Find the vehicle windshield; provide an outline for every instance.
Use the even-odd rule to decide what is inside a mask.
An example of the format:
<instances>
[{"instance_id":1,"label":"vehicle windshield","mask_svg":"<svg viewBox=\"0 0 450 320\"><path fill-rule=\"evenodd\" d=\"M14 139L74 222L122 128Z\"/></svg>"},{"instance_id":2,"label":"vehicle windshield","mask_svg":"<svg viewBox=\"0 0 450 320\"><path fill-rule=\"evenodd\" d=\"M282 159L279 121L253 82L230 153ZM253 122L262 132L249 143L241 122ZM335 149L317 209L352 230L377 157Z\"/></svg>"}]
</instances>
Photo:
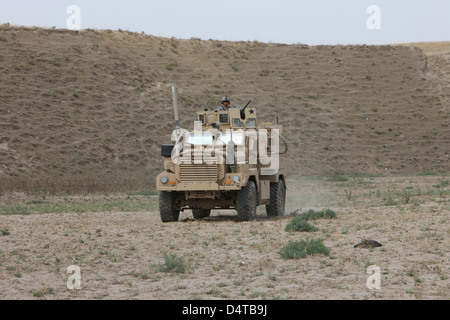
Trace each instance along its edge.
<instances>
[{"instance_id":1,"label":"vehicle windshield","mask_svg":"<svg viewBox=\"0 0 450 320\"><path fill-rule=\"evenodd\" d=\"M235 131L231 133L228 129L226 132L221 134L216 138L215 145L229 144L228 143L232 138L233 142L237 145L243 145L244 143L245 136L243 132L235 132Z\"/></svg>"},{"instance_id":2,"label":"vehicle windshield","mask_svg":"<svg viewBox=\"0 0 450 320\"><path fill-rule=\"evenodd\" d=\"M209 133L192 133L188 134L186 139L186 143L194 145L208 145L213 143L213 138L211 134Z\"/></svg>"},{"instance_id":3,"label":"vehicle windshield","mask_svg":"<svg viewBox=\"0 0 450 320\"><path fill-rule=\"evenodd\" d=\"M221 133L215 137L214 145L225 145L229 143L232 137L233 142L237 145L243 145L245 141L245 132L238 132L234 131L231 133L229 129L225 132ZM213 144L213 135L208 132L203 132L201 133L188 133L185 140L187 144L196 145L209 145Z\"/></svg>"}]
</instances>

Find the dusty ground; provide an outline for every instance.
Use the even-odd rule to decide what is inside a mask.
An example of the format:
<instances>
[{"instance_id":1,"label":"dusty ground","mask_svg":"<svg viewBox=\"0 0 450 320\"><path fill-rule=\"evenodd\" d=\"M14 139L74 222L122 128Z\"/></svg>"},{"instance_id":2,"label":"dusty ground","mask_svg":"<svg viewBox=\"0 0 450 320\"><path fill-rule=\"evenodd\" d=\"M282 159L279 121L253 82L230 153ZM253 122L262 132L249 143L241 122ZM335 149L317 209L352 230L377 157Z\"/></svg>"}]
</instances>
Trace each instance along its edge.
<instances>
[{"instance_id":1,"label":"dusty ground","mask_svg":"<svg viewBox=\"0 0 450 320\"><path fill-rule=\"evenodd\" d=\"M212 218L195 222L188 212L183 213L177 223L161 224L156 207L157 195L130 195L116 194L45 197L20 193L4 195L0 200L0 299L9 299L427 299L450 299L450 244L449 239L450 193L448 176L423 175L397 177L303 177L300 182L290 181L288 195L288 211L329 208L336 212L338 218L309 221L320 229L312 233L285 232L284 227L292 218L267 219L262 206L257 221L236 223L233 213L215 211ZM316 255L296 260L283 260L279 252L290 240L322 238L331 251L329 256ZM173 254L182 259L186 268L183 273L163 271L165 253ZM68 290L66 269L71 265L78 265L81 271L81 289ZM369 290L366 286L369 265L377 265L381 271L381 290ZM378 240L383 246L379 248L367 249L352 247L364 238Z\"/></svg>"}]
</instances>

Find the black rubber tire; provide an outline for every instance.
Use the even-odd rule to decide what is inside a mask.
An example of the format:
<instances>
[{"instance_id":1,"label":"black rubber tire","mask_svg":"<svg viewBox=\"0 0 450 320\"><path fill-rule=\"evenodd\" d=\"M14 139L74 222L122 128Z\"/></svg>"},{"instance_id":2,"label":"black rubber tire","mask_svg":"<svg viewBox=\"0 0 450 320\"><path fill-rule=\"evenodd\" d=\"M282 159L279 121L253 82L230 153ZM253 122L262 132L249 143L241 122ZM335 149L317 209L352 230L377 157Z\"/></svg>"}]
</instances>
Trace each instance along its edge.
<instances>
[{"instance_id":1,"label":"black rubber tire","mask_svg":"<svg viewBox=\"0 0 450 320\"><path fill-rule=\"evenodd\" d=\"M270 203L266 207L266 212L268 217L272 217L283 216L285 212L286 190L283 180L279 178L278 182L270 182Z\"/></svg>"},{"instance_id":2,"label":"black rubber tire","mask_svg":"<svg viewBox=\"0 0 450 320\"><path fill-rule=\"evenodd\" d=\"M255 184L253 181L248 181L246 186L241 189L237 194L236 201L236 209L238 216L238 220L243 221L248 221L256 219L257 199L257 192Z\"/></svg>"},{"instance_id":3,"label":"black rubber tire","mask_svg":"<svg viewBox=\"0 0 450 320\"><path fill-rule=\"evenodd\" d=\"M162 222L173 222L178 221L179 217L180 211L175 209L175 200L176 194L175 192L161 191L160 190L159 199L159 206L160 214Z\"/></svg>"},{"instance_id":4,"label":"black rubber tire","mask_svg":"<svg viewBox=\"0 0 450 320\"><path fill-rule=\"evenodd\" d=\"M212 209L192 209L192 212L194 219L200 219L205 218L210 216L211 210Z\"/></svg>"}]
</instances>

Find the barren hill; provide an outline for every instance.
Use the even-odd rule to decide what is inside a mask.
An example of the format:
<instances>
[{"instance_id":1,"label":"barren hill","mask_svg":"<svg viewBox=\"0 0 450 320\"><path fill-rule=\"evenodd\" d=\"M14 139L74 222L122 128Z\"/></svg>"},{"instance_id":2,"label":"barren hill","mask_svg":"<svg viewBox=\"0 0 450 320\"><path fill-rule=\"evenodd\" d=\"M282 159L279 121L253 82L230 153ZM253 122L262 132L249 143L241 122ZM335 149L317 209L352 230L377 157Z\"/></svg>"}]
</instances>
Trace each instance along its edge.
<instances>
[{"instance_id":1,"label":"barren hill","mask_svg":"<svg viewBox=\"0 0 450 320\"><path fill-rule=\"evenodd\" d=\"M239 42L168 39L124 31L74 31L1 25L0 30L0 174L4 187L18 181L35 181L36 185L48 178L121 184L125 181L133 188L152 187L155 175L163 168L158 145L168 142L174 127L170 85L176 83L178 91L181 125L192 129L195 110L218 105L223 94L228 94L233 105L244 105L249 99L258 110L260 121L275 121L277 113L289 145L289 172L299 174L401 174L450 171L450 43L379 46L314 46L251 42Z\"/></svg>"}]
</instances>

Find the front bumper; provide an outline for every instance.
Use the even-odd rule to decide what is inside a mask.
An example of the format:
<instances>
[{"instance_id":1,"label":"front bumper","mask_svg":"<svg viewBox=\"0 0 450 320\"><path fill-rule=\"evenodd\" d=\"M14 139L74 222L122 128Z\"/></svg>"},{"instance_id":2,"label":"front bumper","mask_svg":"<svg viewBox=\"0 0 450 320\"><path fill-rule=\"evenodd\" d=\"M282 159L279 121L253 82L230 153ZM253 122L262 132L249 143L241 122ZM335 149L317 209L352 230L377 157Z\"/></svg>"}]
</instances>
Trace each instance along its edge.
<instances>
[{"instance_id":1,"label":"front bumper","mask_svg":"<svg viewBox=\"0 0 450 320\"><path fill-rule=\"evenodd\" d=\"M219 185L218 183L210 182L179 182L172 186L162 186L160 182L157 188L158 191L225 191L240 190L242 185L231 184L227 185Z\"/></svg>"},{"instance_id":2,"label":"front bumper","mask_svg":"<svg viewBox=\"0 0 450 320\"><path fill-rule=\"evenodd\" d=\"M242 186L242 178L241 176L238 182L233 181L231 177L227 175L220 182L202 181L192 181L186 182L177 180L175 174L166 172L158 175L156 179L156 186L158 191L225 191L240 190ZM168 183L161 183L161 178L164 174L168 179Z\"/></svg>"}]
</instances>

